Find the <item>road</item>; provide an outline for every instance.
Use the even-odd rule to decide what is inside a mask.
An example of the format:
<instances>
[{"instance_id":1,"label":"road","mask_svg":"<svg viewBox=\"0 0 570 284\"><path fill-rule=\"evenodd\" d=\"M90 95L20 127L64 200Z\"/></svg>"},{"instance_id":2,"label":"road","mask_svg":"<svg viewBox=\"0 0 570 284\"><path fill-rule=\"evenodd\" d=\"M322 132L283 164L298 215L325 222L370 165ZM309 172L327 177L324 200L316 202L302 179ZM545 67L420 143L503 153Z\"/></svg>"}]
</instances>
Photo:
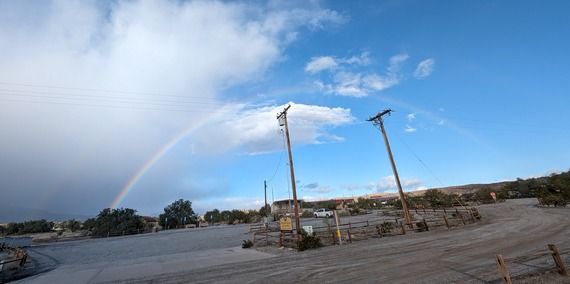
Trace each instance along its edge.
<instances>
[{"instance_id":1,"label":"road","mask_svg":"<svg viewBox=\"0 0 570 284\"><path fill-rule=\"evenodd\" d=\"M164 273L159 272L145 275L132 275L117 281L129 283L283 283L301 282L306 283L476 283L502 283L493 255L500 254L507 259L546 250L549 243L554 243L561 249L570 249L570 208L550 208L538 207L535 199L518 199L498 204L482 205L477 207L484 220L477 223L448 230L439 230L386 238L374 238L340 246L333 246L302 252L294 252L276 249L269 255L246 261L239 260L227 262L222 265L187 265L181 269ZM82 264L109 263L119 260L153 261L153 257L220 249L238 249L244 239L251 239L247 226L231 226L198 230L182 230L137 236L80 241L71 243L36 246L29 249L32 262L27 269L36 273ZM537 260L508 264L510 275L528 274L554 267L550 255ZM42 283L43 273L21 282ZM556 278L557 283L570 283L569 278ZM570 256L564 255L565 263L570 263Z\"/></svg>"}]
</instances>

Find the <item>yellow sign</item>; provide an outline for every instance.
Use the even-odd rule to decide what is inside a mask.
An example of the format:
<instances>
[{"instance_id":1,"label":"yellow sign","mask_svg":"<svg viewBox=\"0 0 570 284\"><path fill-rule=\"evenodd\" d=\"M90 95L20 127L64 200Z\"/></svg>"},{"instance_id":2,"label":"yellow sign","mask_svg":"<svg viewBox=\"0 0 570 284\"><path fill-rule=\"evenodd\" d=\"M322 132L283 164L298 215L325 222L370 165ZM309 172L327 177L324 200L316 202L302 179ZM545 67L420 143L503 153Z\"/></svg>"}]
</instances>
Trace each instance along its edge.
<instances>
[{"instance_id":1,"label":"yellow sign","mask_svg":"<svg viewBox=\"0 0 570 284\"><path fill-rule=\"evenodd\" d=\"M292 219L286 216L284 216L280 218L280 230L283 231L291 231L293 230L292 223Z\"/></svg>"}]
</instances>

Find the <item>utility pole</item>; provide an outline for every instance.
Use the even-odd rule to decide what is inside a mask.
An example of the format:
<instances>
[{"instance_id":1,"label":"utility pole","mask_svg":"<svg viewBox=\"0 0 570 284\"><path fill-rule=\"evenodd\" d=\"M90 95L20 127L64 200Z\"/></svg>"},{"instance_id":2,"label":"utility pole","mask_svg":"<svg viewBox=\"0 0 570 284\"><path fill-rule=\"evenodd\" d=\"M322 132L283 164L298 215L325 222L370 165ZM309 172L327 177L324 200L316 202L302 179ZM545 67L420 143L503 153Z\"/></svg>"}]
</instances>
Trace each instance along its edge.
<instances>
[{"instance_id":1,"label":"utility pole","mask_svg":"<svg viewBox=\"0 0 570 284\"><path fill-rule=\"evenodd\" d=\"M292 106L288 105L284 110L284 111L278 114L277 117L281 125L282 120L285 127L286 138L288 149L289 159L289 163L291 175L292 187L294 207L295 223L297 236L299 239L301 235L300 224L298 208L298 204L296 192L296 186L294 174L294 171L292 155L290 141L287 118L287 111Z\"/></svg>"},{"instance_id":2,"label":"utility pole","mask_svg":"<svg viewBox=\"0 0 570 284\"><path fill-rule=\"evenodd\" d=\"M264 182L264 186L265 202L265 208L264 206L265 213L265 217L268 217L267 206L268 206L267 203L267 187L265 179Z\"/></svg>"},{"instance_id":3,"label":"utility pole","mask_svg":"<svg viewBox=\"0 0 570 284\"><path fill-rule=\"evenodd\" d=\"M399 194L405 215L409 227L413 226L412 225L411 216L408 208L402 188L396 167L388 140L384 126L382 116L386 114L390 114L392 111L391 109L387 109L373 117L372 117L366 121L373 121L375 125L380 125L380 126L386 146L389 157L395 178L396 183L398 188Z\"/></svg>"}]
</instances>

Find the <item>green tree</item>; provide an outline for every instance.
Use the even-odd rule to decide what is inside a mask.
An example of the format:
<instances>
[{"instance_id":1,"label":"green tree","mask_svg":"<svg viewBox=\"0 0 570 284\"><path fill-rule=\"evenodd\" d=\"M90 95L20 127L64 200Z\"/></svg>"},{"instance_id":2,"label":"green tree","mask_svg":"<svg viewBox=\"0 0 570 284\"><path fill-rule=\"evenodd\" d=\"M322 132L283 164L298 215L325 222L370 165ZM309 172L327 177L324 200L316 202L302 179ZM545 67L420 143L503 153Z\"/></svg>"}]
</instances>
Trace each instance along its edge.
<instances>
[{"instance_id":1,"label":"green tree","mask_svg":"<svg viewBox=\"0 0 570 284\"><path fill-rule=\"evenodd\" d=\"M232 221L232 212L228 210L225 210L220 213L222 221L224 221L228 223L229 225Z\"/></svg>"},{"instance_id":2,"label":"green tree","mask_svg":"<svg viewBox=\"0 0 570 284\"><path fill-rule=\"evenodd\" d=\"M222 215L221 215L219 210L217 209L212 210L214 211L208 211L204 214L204 218L206 222L221 222L222 220Z\"/></svg>"},{"instance_id":3,"label":"green tree","mask_svg":"<svg viewBox=\"0 0 570 284\"><path fill-rule=\"evenodd\" d=\"M377 200L359 197L357 202L356 205L358 208L363 209L371 209L376 207L379 203Z\"/></svg>"},{"instance_id":4,"label":"green tree","mask_svg":"<svg viewBox=\"0 0 570 284\"><path fill-rule=\"evenodd\" d=\"M63 228L72 231L70 232L74 232L80 229L81 229L81 222L74 219L69 219L71 220L64 221L62 225L63 225Z\"/></svg>"},{"instance_id":5,"label":"green tree","mask_svg":"<svg viewBox=\"0 0 570 284\"><path fill-rule=\"evenodd\" d=\"M246 223L247 214L243 211L235 209L234 209L230 212L232 212L232 221L239 220L238 222L241 223Z\"/></svg>"},{"instance_id":6,"label":"green tree","mask_svg":"<svg viewBox=\"0 0 570 284\"><path fill-rule=\"evenodd\" d=\"M93 226L91 230L93 235L101 237L108 236L115 236L127 234L134 234L138 232L138 230L144 229L144 222L140 215L136 215L136 210L128 208L115 209L107 208L100 212L95 221L94 224L88 223L88 225Z\"/></svg>"},{"instance_id":7,"label":"green tree","mask_svg":"<svg viewBox=\"0 0 570 284\"><path fill-rule=\"evenodd\" d=\"M16 223L12 222L7 225L5 235L12 235L31 234L36 233L51 232L54 226L54 222L49 222L44 219L40 220L36 220L28 221L21 223Z\"/></svg>"},{"instance_id":8,"label":"green tree","mask_svg":"<svg viewBox=\"0 0 570 284\"><path fill-rule=\"evenodd\" d=\"M271 212L271 208L269 204L266 205L268 206L262 206L259 211L259 214L264 217L266 216L270 216Z\"/></svg>"},{"instance_id":9,"label":"green tree","mask_svg":"<svg viewBox=\"0 0 570 284\"><path fill-rule=\"evenodd\" d=\"M168 229L181 227L187 224L197 223L198 218L192 208L192 202L187 200L180 199L175 201L171 204L164 208L164 213L159 215L159 225L163 227Z\"/></svg>"},{"instance_id":10,"label":"green tree","mask_svg":"<svg viewBox=\"0 0 570 284\"><path fill-rule=\"evenodd\" d=\"M23 223L18 223L12 222L7 224L5 235L15 235L19 234L22 230L23 226Z\"/></svg>"},{"instance_id":11,"label":"green tree","mask_svg":"<svg viewBox=\"0 0 570 284\"><path fill-rule=\"evenodd\" d=\"M445 205L447 205L449 202L450 197L448 196L444 193L437 189L429 189L427 190L426 190L423 196L430 205L432 207L437 207Z\"/></svg>"},{"instance_id":12,"label":"green tree","mask_svg":"<svg viewBox=\"0 0 570 284\"><path fill-rule=\"evenodd\" d=\"M87 218L83 223L83 228L90 231L97 225L97 220L94 218Z\"/></svg>"}]
</instances>

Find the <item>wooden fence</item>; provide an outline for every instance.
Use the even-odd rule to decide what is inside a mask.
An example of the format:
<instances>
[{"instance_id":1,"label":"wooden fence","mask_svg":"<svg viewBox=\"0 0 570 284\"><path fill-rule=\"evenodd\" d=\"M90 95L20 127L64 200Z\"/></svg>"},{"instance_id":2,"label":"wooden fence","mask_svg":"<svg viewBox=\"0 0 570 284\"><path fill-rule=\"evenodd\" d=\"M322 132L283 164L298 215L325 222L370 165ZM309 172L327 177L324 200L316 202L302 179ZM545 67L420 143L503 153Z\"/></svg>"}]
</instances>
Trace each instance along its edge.
<instances>
[{"instance_id":1,"label":"wooden fence","mask_svg":"<svg viewBox=\"0 0 570 284\"><path fill-rule=\"evenodd\" d=\"M548 244L549 251L545 251L529 255L513 258L508 259L504 259L501 254L496 254L495 257L498 267L499 272L505 284L512 284L511 278L508 271L506 264L532 260L540 258L547 255L551 255L553 257L558 273L564 276L568 276L568 273L565 267L565 265L561 257L561 255L570 253L570 249L559 251L555 244Z\"/></svg>"},{"instance_id":2,"label":"wooden fence","mask_svg":"<svg viewBox=\"0 0 570 284\"><path fill-rule=\"evenodd\" d=\"M415 214L412 224L406 224L403 212L397 211L386 212L383 216L371 216L371 218L365 221L343 223L338 225L338 231L336 224L329 224L322 226L312 227L313 231L322 239L325 245L334 245L341 244L342 241L349 242L376 237L381 237L379 238L402 235L414 232L421 232L439 228L449 228L467 224L482 219L478 212L475 208L464 208L460 210L456 208L424 208L415 210ZM293 243L296 238L282 233L276 229L271 229L263 230L261 225L251 225L249 231L253 233L254 241L264 241L268 246L274 239L281 247L285 243Z\"/></svg>"},{"instance_id":3,"label":"wooden fence","mask_svg":"<svg viewBox=\"0 0 570 284\"><path fill-rule=\"evenodd\" d=\"M15 247L9 246L4 243L0 244L0 253L7 253L8 257L6 259L0 260L0 271L18 267L23 267L27 259L27 252L19 247Z\"/></svg>"},{"instance_id":4,"label":"wooden fence","mask_svg":"<svg viewBox=\"0 0 570 284\"><path fill-rule=\"evenodd\" d=\"M429 208L431 209L422 208L417 210L411 224L406 224L402 214L395 212L394 216L385 216L382 218L375 217L365 221L357 222L350 222L338 225L338 231L335 225L330 225L318 227L313 227L313 231L320 237L324 239L329 239L331 245L341 244L341 240L337 238L339 230L344 241L351 242L355 240L373 237L386 237L402 235L413 232L418 232L429 231L430 229L455 227L482 219L478 212L475 208L465 208L465 210L460 210L456 208ZM425 215L430 216L422 216L422 212Z\"/></svg>"}]
</instances>

